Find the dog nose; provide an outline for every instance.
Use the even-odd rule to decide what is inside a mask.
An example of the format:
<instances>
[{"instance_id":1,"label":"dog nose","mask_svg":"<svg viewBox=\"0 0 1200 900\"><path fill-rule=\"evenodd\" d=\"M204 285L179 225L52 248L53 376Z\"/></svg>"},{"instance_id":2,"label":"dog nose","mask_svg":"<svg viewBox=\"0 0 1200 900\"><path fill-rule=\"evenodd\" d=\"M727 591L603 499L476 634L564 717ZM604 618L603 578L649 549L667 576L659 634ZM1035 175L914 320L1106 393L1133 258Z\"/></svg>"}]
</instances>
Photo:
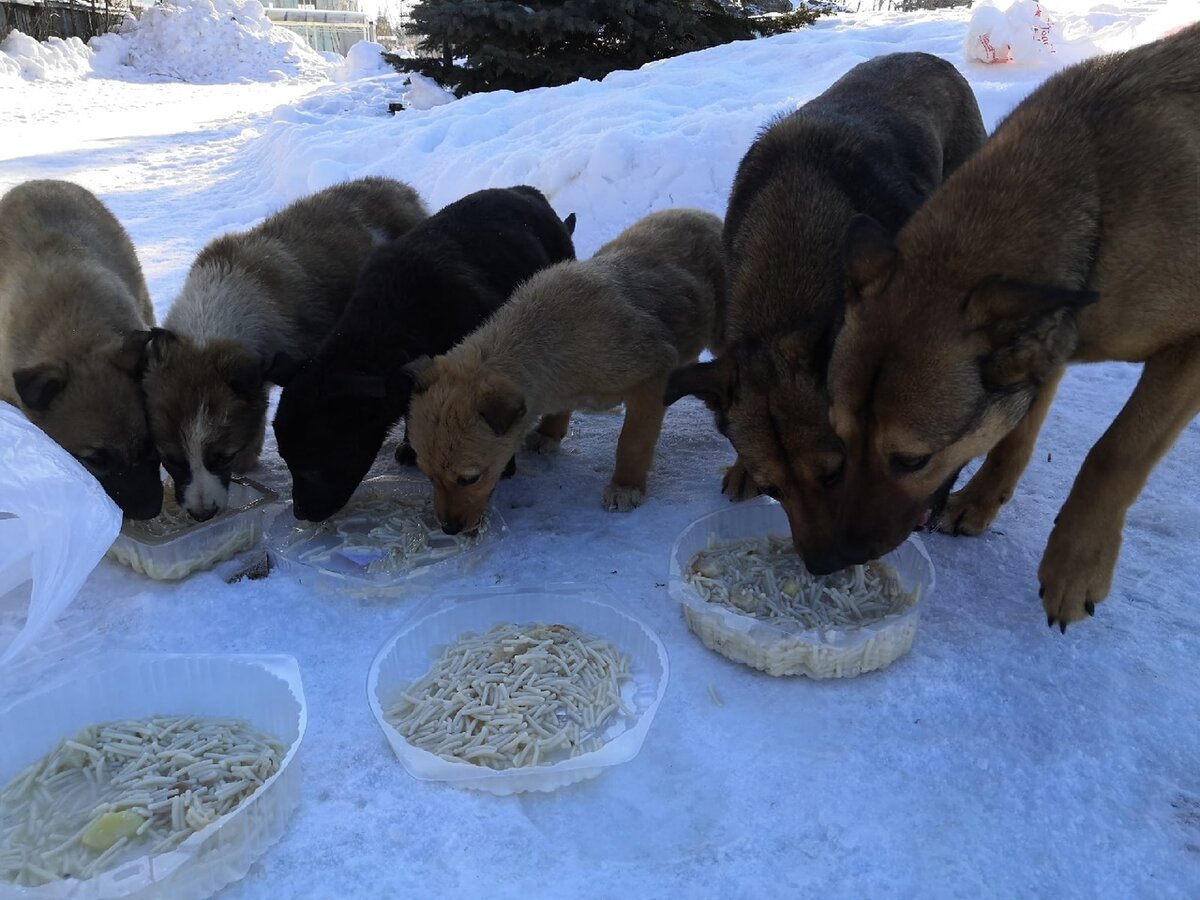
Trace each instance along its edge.
<instances>
[{"instance_id":1,"label":"dog nose","mask_svg":"<svg viewBox=\"0 0 1200 900\"><path fill-rule=\"evenodd\" d=\"M449 535L455 535L459 533L463 530L463 523L460 521L451 521L443 524L442 528L443 532Z\"/></svg>"},{"instance_id":2,"label":"dog nose","mask_svg":"<svg viewBox=\"0 0 1200 900\"><path fill-rule=\"evenodd\" d=\"M214 506L198 510L190 509L188 511L190 517L199 522L203 522L212 518L217 512L217 508Z\"/></svg>"}]
</instances>

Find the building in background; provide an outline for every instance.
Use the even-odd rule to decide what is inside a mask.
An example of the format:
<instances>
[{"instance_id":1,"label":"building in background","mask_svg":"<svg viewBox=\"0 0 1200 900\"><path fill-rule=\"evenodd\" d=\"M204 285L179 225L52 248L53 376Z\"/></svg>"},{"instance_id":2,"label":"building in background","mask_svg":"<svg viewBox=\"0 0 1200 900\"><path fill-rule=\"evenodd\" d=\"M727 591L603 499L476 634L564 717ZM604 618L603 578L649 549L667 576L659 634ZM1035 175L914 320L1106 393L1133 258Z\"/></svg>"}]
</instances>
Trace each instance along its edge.
<instances>
[{"instance_id":1,"label":"building in background","mask_svg":"<svg viewBox=\"0 0 1200 900\"><path fill-rule=\"evenodd\" d=\"M357 0L313 0L306 2L299 0L271 0L271 5L265 8L265 14L278 27L284 27L298 34L315 50L345 55L351 46L359 40L375 40L375 24L359 7Z\"/></svg>"}]
</instances>

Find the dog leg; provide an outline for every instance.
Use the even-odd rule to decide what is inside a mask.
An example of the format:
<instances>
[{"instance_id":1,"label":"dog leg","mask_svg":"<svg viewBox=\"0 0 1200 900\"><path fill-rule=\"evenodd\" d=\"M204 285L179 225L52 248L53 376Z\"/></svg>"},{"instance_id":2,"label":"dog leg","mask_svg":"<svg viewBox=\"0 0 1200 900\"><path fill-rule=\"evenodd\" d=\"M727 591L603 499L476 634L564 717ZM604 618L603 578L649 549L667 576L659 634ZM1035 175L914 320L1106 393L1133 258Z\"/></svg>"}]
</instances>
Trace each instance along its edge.
<instances>
[{"instance_id":1,"label":"dog leg","mask_svg":"<svg viewBox=\"0 0 1200 900\"><path fill-rule=\"evenodd\" d=\"M525 445L527 449L543 454L551 453L557 451L563 439L567 434L571 412L548 414L543 416L537 428L526 436Z\"/></svg>"},{"instance_id":2,"label":"dog leg","mask_svg":"<svg viewBox=\"0 0 1200 900\"><path fill-rule=\"evenodd\" d=\"M618 441L614 474L602 493L602 504L606 509L627 512L640 505L645 495L647 479L666 410L662 400L665 390L665 378L656 378L641 384L624 397L625 415Z\"/></svg>"},{"instance_id":3,"label":"dog leg","mask_svg":"<svg viewBox=\"0 0 1200 900\"><path fill-rule=\"evenodd\" d=\"M731 502L738 502L751 499L761 493L758 486L751 477L739 453L734 463L726 469L722 482L722 493L729 497Z\"/></svg>"},{"instance_id":4,"label":"dog leg","mask_svg":"<svg viewBox=\"0 0 1200 900\"><path fill-rule=\"evenodd\" d=\"M1088 455L1053 528L1039 568L1040 592L1050 626L1057 623L1064 632L1067 624L1094 613L1094 605L1107 597L1118 556L1126 512L1139 494L1155 464L1172 445L1182 430L1200 411L1200 339L1193 339L1150 356L1130 399Z\"/></svg>"},{"instance_id":5,"label":"dog leg","mask_svg":"<svg viewBox=\"0 0 1200 900\"><path fill-rule=\"evenodd\" d=\"M1043 383L1027 412L1014 429L989 452L982 466L962 489L951 495L936 525L938 531L956 535L977 535L986 531L1003 505L1010 499L1032 455L1038 434L1048 412L1064 371L1060 369Z\"/></svg>"}]
</instances>

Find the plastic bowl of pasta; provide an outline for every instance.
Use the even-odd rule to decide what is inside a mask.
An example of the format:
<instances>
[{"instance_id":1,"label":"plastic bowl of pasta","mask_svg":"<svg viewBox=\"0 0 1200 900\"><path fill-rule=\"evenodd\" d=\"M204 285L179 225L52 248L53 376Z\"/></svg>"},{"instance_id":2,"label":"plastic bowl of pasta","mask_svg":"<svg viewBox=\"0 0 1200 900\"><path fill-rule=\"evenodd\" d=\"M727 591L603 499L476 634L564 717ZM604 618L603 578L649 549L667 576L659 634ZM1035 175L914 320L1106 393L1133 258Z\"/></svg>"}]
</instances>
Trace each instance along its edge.
<instances>
[{"instance_id":1,"label":"plastic bowl of pasta","mask_svg":"<svg viewBox=\"0 0 1200 900\"><path fill-rule=\"evenodd\" d=\"M647 624L595 591L574 585L509 591L439 599L437 608L418 610L405 626L385 642L370 666L367 685L368 704L401 764L413 777L501 795L532 791L546 792L597 776L606 768L632 760L640 750L667 687L669 664L664 644Z\"/></svg>"},{"instance_id":2,"label":"plastic bowl of pasta","mask_svg":"<svg viewBox=\"0 0 1200 900\"><path fill-rule=\"evenodd\" d=\"M278 494L255 481L238 477L229 484L229 502L227 507L211 519L201 522L193 521L175 500L173 487L165 484L163 509L159 516L149 520L124 520L120 533L107 553L108 557L156 580L179 580L197 571L206 570L258 544L262 537L265 508L277 498Z\"/></svg>"},{"instance_id":3,"label":"plastic bowl of pasta","mask_svg":"<svg viewBox=\"0 0 1200 900\"><path fill-rule=\"evenodd\" d=\"M301 796L300 774L296 758L306 728L307 714L298 666L291 656L145 655L116 654L26 696L0 711L0 893L0 898L48 900L136 897L202 900L246 874L252 863L280 837Z\"/></svg>"},{"instance_id":4,"label":"plastic bowl of pasta","mask_svg":"<svg viewBox=\"0 0 1200 900\"><path fill-rule=\"evenodd\" d=\"M921 600L930 596L935 584L934 567L916 534L879 560L821 577L811 576L792 547L786 513L776 501L762 498L705 515L684 529L671 550L669 592L681 605L688 626L707 647L726 657L772 675L802 675L817 679L852 677L888 666L910 649L918 628Z\"/></svg>"},{"instance_id":5,"label":"plastic bowl of pasta","mask_svg":"<svg viewBox=\"0 0 1200 900\"><path fill-rule=\"evenodd\" d=\"M469 572L507 531L506 523L494 508L489 508L479 528L470 533L445 534L433 513L429 483L386 474L362 482L344 508L321 522L298 521L292 513L290 503L283 506L267 528L267 541L277 567L298 581L343 594L358 595L396 592L409 580L445 571L450 567Z\"/></svg>"}]
</instances>

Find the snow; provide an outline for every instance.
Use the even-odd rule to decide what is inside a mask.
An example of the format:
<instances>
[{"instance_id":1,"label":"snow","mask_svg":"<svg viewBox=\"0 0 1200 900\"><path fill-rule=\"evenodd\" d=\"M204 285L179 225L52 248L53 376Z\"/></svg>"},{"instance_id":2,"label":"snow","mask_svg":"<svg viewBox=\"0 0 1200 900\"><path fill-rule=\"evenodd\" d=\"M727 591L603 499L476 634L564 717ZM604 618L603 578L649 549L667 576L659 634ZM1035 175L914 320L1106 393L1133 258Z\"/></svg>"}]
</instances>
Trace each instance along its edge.
<instances>
[{"instance_id":1,"label":"snow","mask_svg":"<svg viewBox=\"0 0 1200 900\"><path fill-rule=\"evenodd\" d=\"M1200 522L1200 423L1188 426L1130 511L1112 595L1093 619L1061 634L1047 629L1036 594L1036 568L1053 520L1085 455L1133 387L1136 366L1099 364L1073 368L1065 379L1021 487L983 538L925 537L939 576L911 653L883 672L844 682L771 679L712 655L690 634L665 589L669 546L689 521L722 505L719 471L734 455L698 401L682 400L667 416L646 505L627 516L604 512L597 503L612 466L619 416L581 414L557 457L520 456L518 473L495 496L512 532L473 573L448 578L431 589L435 598L491 587L580 581L609 590L656 628L671 653L671 684L640 756L594 780L550 794L495 798L415 781L400 768L367 710L365 671L382 640L409 615L419 596L367 602L311 592L281 576L229 585L210 572L176 585L155 584L107 562L98 568L62 621L63 636L78 636L76 666L108 648L293 653L302 667L311 718L303 751L305 799L283 839L221 898L371 896L897 896L1194 897L1200 894L1200 572L1194 553ZM966 63L963 52L970 11L842 16L790 35L724 47L561 88L478 96L389 116L386 105L415 89L400 75L376 74L344 81L287 80L210 86L89 77L63 91L48 81L0 80L0 191L31 177L69 177L97 191L127 226L143 259L158 315L164 315L199 247L223 230L244 228L301 194L355 174L379 173L407 179L436 207L480 187L527 181L544 189L560 213L577 212L581 256L653 208L690 204L722 213L736 164L763 122L812 98L855 63L879 53L923 49L957 62L973 85L989 128L1050 73L1079 53L1133 46L1196 17L1194 3L1132 0L1118 7L1074 0L1053 13L1075 19L1050 60L1018 65ZM270 442L258 478L287 492L287 475ZM375 471L393 472L389 443Z\"/></svg>"}]
</instances>

